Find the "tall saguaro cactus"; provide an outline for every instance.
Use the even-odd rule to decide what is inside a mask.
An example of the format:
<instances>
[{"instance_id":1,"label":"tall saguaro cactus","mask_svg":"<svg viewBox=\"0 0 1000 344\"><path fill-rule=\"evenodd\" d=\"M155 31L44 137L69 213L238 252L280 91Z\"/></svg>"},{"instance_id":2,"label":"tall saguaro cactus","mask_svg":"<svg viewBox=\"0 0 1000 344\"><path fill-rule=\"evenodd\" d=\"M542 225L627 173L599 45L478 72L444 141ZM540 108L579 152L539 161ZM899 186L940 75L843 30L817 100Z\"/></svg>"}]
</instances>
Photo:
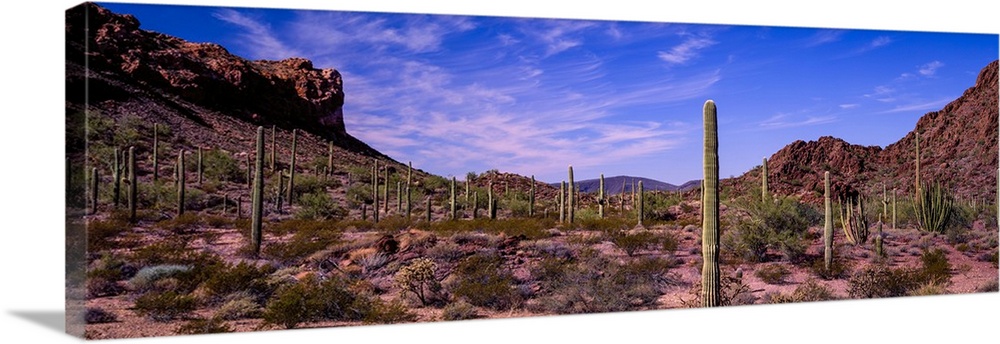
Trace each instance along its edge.
<instances>
[{"instance_id":1,"label":"tall saguaro cactus","mask_svg":"<svg viewBox=\"0 0 1000 344\"><path fill-rule=\"evenodd\" d=\"M388 191L389 187L389 169L387 164L384 173L384 178L385 182L383 190L383 195L382 199L384 200L383 206L383 210L388 217L389 209L389 195Z\"/></svg>"},{"instance_id":2,"label":"tall saguaro cactus","mask_svg":"<svg viewBox=\"0 0 1000 344\"><path fill-rule=\"evenodd\" d=\"M768 194L768 161L765 156L762 163L762 176L761 174L762 182L762 202L767 202Z\"/></svg>"},{"instance_id":3,"label":"tall saguaro cactus","mask_svg":"<svg viewBox=\"0 0 1000 344\"><path fill-rule=\"evenodd\" d=\"M186 174L184 168L185 164L184 160L185 150L182 149L178 156L178 165L177 169L178 173L177 184L178 215L178 216L184 214L186 180L185 177Z\"/></svg>"},{"instance_id":4,"label":"tall saguaro cactus","mask_svg":"<svg viewBox=\"0 0 1000 344\"><path fill-rule=\"evenodd\" d=\"M472 218L475 219L478 217L478 202L479 204L478 192L474 192L473 198L472 211Z\"/></svg>"},{"instance_id":5,"label":"tall saguaro cactus","mask_svg":"<svg viewBox=\"0 0 1000 344\"><path fill-rule=\"evenodd\" d=\"M153 127L153 134L152 155L152 160L153 180L155 183L158 179L158 124L154 122Z\"/></svg>"},{"instance_id":6,"label":"tall saguaro cactus","mask_svg":"<svg viewBox=\"0 0 1000 344\"><path fill-rule=\"evenodd\" d=\"M824 202L825 210L824 233L824 266L826 271L830 270L832 264L833 254L833 231L832 208L830 193L830 174L828 170L824 174Z\"/></svg>"},{"instance_id":7,"label":"tall saguaro cactus","mask_svg":"<svg viewBox=\"0 0 1000 344\"><path fill-rule=\"evenodd\" d=\"M559 222L564 224L565 220L565 193L566 185L565 181L561 181L560 186L560 191L558 196L559 210Z\"/></svg>"},{"instance_id":8,"label":"tall saguaro cactus","mask_svg":"<svg viewBox=\"0 0 1000 344\"><path fill-rule=\"evenodd\" d=\"M533 217L534 215L534 207L535 199L536 183L534 175L532 175L531 178L531 182L529 198L529 206L528 211L529 217Z\"/></svg>"},{"instance_id":9,"label":"tall saguaro cactus","mask_svg":"<svg viewBox=\"0 0 1000 344\"><path fill-rule=\"evenodd\" d=\"M599 190L598 199L599 217L603 219L605 216L605 203L606 203L604 191L605 182L604 173L600 174Z\"/></svg>"},{"instance_id":10,"label":"tall saguaro cactus","mask_svg":"<svg viewBox=\"0 0 1000 344\"><path fill-rule=\"evenodd\" d=\"M325 175L330 176L333 174L333 162L334 146L332 141L328 143L328 154L327 169Z\"/></svg>"},{"instance_id":11,"label":"tall saguaro cactus","mask_svg":"<svg viewBox=\"0 0 1000 344\"><path fill-rule=\"evenodd\" d=\"M450 203L451 220L457 220L457 213L456 200L457 202L456 193L456 179L453 175L451 182L450 188L451 204Z\"/></svg>"},{"instance_id":12,"label":"tall saguaro cactus","mask_svg":"<svg viewBox=\"0 0 1000 344\"><path fill-rule=\"evenodd\" d=\"M568 222L572 224L575 218L574 195L575 184L574 181L573 169L571 165L568 168L568 176L569 180L568 185L568 198L567 196L568 204L567 210L568 212Z\"/></svg>"},{"instance_id":13,"label":"tall saguaro cactus","mask_svg":"<svg viewBox=\"0 0 1000 344\"><path fill-rule=\"evenodd\" d=\"M264 130L262 126L257 127L256 149L255 164L252 193L251 228L251 244L254 250L255 255L259 254L262 238L263 203L264 193L264 178L263 174L264 162ZM274 156L272 150L272 167L273 169L273 160Z\"/></svg>"},{"instance_id":14,"label":"tall saguaro cactus","mask_svg":"<svg viewBox=\"0 0 1000 344\"><path fill-rule=\"evenodd\" d=\"M112 194L114 207L117 209L120 204L121 182L125 168L124 155L122 151L117 147L114 148L114 156L112 170L112 177L113 181L112 188Z\"/></svg>"},{"instance_id":15,"label":"tall saguaro cactus","mask_svg":"<svg viewBox=\"0 0 1000 344\"><path fill-rule=\"evenodd\" d=\"M98 187L99 181L98 170L96 167L92 167L91 172L91 209L90 214L97 214L98 196Z\"/></svg>"},{"instance_id":16,"label":"tall saguaro cactus","mask_svg":"<svg viewBox=\"0 0 1000 344\"><path fill-rule=\"evenodd\" d=\"M406 205L405 209L406 217L409 221L411 214L411 189L412 167L412 162L408 162L408 165L406 181Z\"/></svg>"},{"instance_id":17,"label":"tall saguaro cactus","mask_svg":"<svg viewBox=\"0 0 1000 344\"><path fill-rule=\"evenodd\" d=\"M378 192L379 179L378 176L378 160L375 160L374 165L372 172L372 179L373 187L372 185L373 209L373 219L374 223L379 223L379 206L380 202Z\"/></svg>"},{"instance_id":18,"label":"tall saguaro cactus","mask_svg":"<svg viewBox=\"0 0 1000 344\"><path fill-rule=\"evenodd\" d=\"M638 183L638 201L637 222L639 226L643 226L644 208L644 193L643 182L640 180Z\"/></svg>"},{"instance_id":19,"label":"tall saguaro cactus","mask_svg":"<svg viewBox=\"0 0 1000 344\"><path fill-rule=\"evenodd\" d=\"M137 163L135 157L135 146L130 146L128 153L128 167L129 173L128 177L129 181L128 190L128 202L130 214L130 221L135 224L136 221L137 201L137 171L136 173Z\"/></svg>"},{"instance_id":20,"label":"tall saguaro cactus","mask_svg":"<svg viewBox=\"0 0 1000 344\"><path fill-rule=\"evenodd\" d=\"M703 307L714 307L721 306L721 285L719 261L719 213L718 186L719 180L718 147L717 109L714 101L708 100L704 105L703 113L704 119L704 156L703 167L704 171L703 214L702 243L703 264L702 271L702 290L701 301Z\"/></svg>"},{"instance_id":21,"label":"tall saguaro cactus","mask_svg":"<svg viewBox=\"0 0 1000 344\"><path fill-rule=\"evenodd\" d=\"M297 129L292 129L292 138L290 159L289 176L287 193L286 197L288 206L291 206L293 203L293 199L295 172L296 155L297 141Z\"/></svg>"}]
</instances>

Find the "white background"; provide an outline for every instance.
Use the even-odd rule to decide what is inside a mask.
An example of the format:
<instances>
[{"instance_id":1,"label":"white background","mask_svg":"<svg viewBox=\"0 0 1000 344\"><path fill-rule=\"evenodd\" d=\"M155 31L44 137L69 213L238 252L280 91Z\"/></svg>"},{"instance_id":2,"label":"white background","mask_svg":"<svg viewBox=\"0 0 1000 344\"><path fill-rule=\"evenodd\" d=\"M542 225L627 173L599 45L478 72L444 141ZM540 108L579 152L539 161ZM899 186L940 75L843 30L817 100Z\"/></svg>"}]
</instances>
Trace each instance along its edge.
<instances>
[{"instance_id":1,"label":"white background","mask_svg":"<svg viewBox=\"0 0 1000 344\"><path fill-rule=\"evenodd\" d=\"M853 340L864 342L996 342L1000 293L863 301L848 301L776 306L756 306L706 310L675 310L589 315L397 325L120 340L114 343L214 343L220 340L247 343L299 342L308 341L375 343L529 343L538 342L611 343L640 341L665 342L684 340L808 343ZM35 342L62 343L76 340L62 333L63 285L63 227L64 11L77 3L59 0L42 5L22 0L15 4L7 3L0 13L2 60L0 103L0 165L0 252L3 256L0 281L0 337L7 343ZM688 1L681 4L660 5L634 0L579 1L503 0L486 3L467 1L316 1L288 0L277 2L240 0L241 6L460 14L680 22L989 33L1000 33L997 8L984 2L957 0L921 4L914 2L898 8L889 2L863 1ZM207 5L231 5L226 1L179 1L153 2Z\"/></svg>"}]
</instances>

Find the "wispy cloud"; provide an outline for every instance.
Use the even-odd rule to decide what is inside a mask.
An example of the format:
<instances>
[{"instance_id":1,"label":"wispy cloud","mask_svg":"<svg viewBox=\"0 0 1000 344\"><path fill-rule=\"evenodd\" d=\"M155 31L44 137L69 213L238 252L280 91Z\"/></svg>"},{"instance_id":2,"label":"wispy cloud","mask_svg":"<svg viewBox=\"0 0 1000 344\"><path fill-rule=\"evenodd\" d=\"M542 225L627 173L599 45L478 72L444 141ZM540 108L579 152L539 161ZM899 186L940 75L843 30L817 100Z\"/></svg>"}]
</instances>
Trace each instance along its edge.
<instances>
[{"instance_id":1,"label":"wispy cloud","mask_svg":"<svg viewBox=\"0 0 1000 344\"><path fill-rule=\"evenodd\" d=\"M777 114L767 119L766 119L757 125L762 129L780 129L816 125L828 123L836 121L836 117L832 116L797 118L787 114Z\"/></svg>"},{"instance_id":2,"label":"wispy cloud","mask_svg":"<svg viewBox=\"0 0 1000 344\"><path fill-rule=\"evenodd\" d=\"M717 42L708 37L689 37L681 43L673 47L667 51L659 51L657 55L659 59L671 65L676 65L683 64L700 55L700 50L710 47L716 44Z\"/></svg>"},{"instance_id":3,"label":"wispy cloud","mask_svg":"<svg viewBox=\"0 0 1000 344\"><path fill-rule=\"evenodd\" d=\"M860 104L852 103L848 104L841 104L838 106L842 109L849 109L856 108L860 106Z\"/></svg>"},{"instance_id":4,"label":"wispy cloud","mask_svg":"<svg viewBox=\"0 0 1000 344\"><path fill-rule=\"evenodd\" d=\"M926 111L933 111L941 109L944 106L955 99L955 97L947 98L936 100L897 106L889 110L881 112L884 113L915 112Z\"/></svg>"},{"instance_id":5,"label":"wispy cloud","mask_svg":"<svg viewBox=\"0 0 1000 344\"><path fill-rule=\"evenodd\" d=\"M944 63L936 60L931 62L930 62L921 66L918 71L919 74L925 76L933 76L939 68L944 67Z\"/></svg>"},{"instance_id":6,"label":"wispy cloud","mask_svg":"<svg viewBox=\"0 0 1000 344\"><path fill-rule=\"evenodd\" d=\"M833 42L839 41L843 35L847 31L841 30L820 30L806 40L805 47L814 47L822 45Z\"/></svg>"},{"instance_id":7,"label":"wispy cloud","mask_svg":"<svg viewBox=\"0 0 1000 344\"><path fill-rule=\"evenodd\" d=\"M242 28L245 32L239 34L239 43L249 50L255 59L283 59L298 56L302 56L300 52L289 47L283 42L272 32L272 28L268 24L261 22L254 18L232 9L220 9L212 14L215 18Z\"/></svg>"},{"instance_id":8,"label":"wispy cloud","mask_svg":"<svg viewBox=\"0 0 1000 344\"><path fill-rule=\"evenodd\" d=\"M879 36L871 41L868 45L868 49L873 49L887 45L893 42L893 41L890 37L886 36Z\"/></svg>"}]
</instances>

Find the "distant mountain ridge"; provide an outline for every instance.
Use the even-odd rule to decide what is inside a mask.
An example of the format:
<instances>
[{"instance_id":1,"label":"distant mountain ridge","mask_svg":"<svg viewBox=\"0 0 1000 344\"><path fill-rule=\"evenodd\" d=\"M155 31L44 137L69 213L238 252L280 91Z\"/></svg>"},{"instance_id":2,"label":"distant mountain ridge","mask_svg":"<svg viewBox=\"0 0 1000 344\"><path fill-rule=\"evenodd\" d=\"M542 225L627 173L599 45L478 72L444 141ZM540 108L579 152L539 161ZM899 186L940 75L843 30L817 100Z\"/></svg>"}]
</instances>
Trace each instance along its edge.
<instances>
[{"instance_id":1,"label":"distant mountain ridge","mask_svg":"<svg viewBox=\"0 0 1000 344\"><path fill-rule=\"evenodd\" d=\"M680 186L648 178L622 175L624 176L605 177L605 192L609 194L619 194L623 192L632 192L633 186L637 189L639 180L643 182L643 191L669 191L673 192L680 191L686 191L700 187L701 180L694 180L686 182ZM600 186L600 179L586 179L586 180L573 181L579 188L581 192L588 193L597 193ZM558 188L561 183L550 183L549 185Z\"/></svg>"}]
</instances>

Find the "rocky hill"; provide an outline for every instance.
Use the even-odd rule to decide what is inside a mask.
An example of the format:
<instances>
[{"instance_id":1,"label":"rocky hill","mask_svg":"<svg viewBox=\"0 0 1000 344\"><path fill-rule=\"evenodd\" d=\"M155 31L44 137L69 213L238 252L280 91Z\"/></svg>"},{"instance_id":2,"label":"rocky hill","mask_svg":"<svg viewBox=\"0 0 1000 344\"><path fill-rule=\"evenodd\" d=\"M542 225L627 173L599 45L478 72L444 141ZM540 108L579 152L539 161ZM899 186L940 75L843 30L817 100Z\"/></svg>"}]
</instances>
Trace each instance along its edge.
<instances>
[{"instance_id":1,"label":"rocky hill","mask_svg":"<svg viewBox=\"0 0 1000 344\"><path fill-rule=\"evenodd\" d=\"M337 69L316 69L308 59L294 58L277 61L251 61L232 54L218 44L189 42L179 38L141 29L139 20L131 15L114 13L93 3L84 3L65 12L67 113L86 110L108 116L118 121L125 115L138 116L147 122L164 123L175 130L180 129L196 140L218 136L218 140L210 145L236 151L234 139L239 140L252 135L241 131L258 125L275 126L284 132L296 128L347 150L384 159L388 158L347 133L344 123L342 107L344 103L343 81Z\"/></svg>"},{"instance_id":2,"label":"rocky hill","mask_svg":"<svg viewBox=\"0 0 1000 344\"><path fill-rule=\"evenodd\" d=\"M796 141L783 148L768 158L769 190L778 194L797 195L812 203L820 203L823 190L823 171L830 171L833 193L837 196L861 193L869 195L881 194L883 182L888 190L897 189L900 195L912 195L915 187L916 135L920 133L921 182L943 182L961 199L993 199L997 193L998 138L998 62L994 61L982 69L976 83L961 96L938 111L928 113L921 117L912 131L898 141L885 147L854 145L833 137L823 137L816 141ZM726 183L738 191L745 192L760 186L760 166Z\"/></svg>"}]
</instances>

